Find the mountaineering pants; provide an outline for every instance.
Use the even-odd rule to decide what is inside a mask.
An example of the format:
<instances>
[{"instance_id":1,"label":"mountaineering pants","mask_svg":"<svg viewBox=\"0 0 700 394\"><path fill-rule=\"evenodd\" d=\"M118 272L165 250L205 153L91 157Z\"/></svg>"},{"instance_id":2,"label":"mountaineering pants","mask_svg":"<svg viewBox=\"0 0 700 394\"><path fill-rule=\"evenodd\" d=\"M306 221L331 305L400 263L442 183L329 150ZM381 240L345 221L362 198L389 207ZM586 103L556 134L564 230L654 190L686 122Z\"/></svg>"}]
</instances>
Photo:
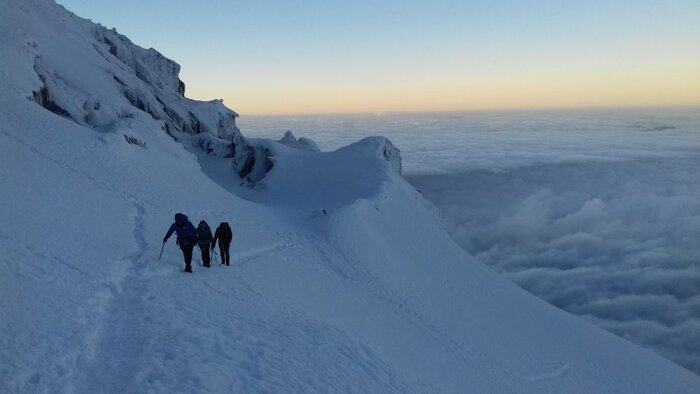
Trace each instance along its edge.
<instances>
[{"instance_id":1,"label":"mountaineering pants","mask_svg":"<svg viewBox=\"0 0 700 394\"><path fill-rule=\"evenodd\" d=\"M224 265L229 266L230 264L230 258L229 251L230 243L219 242L219 247L221 258L221 264Z\"/></svg>"},{"instance_id":2,"label":"mountaineering pants","mask_svg":"<svg viewBox=\"0 0 700 394\"><path fill-rule=\"evenodd\" d=\"M210 262L210 248L211 244L208 242L200 242L198 245L201 251L202 260L204 268L205 267L211 267Z\"/></svg>"},{"instance_id":3,"label":"mountaineering pants","mask_svg":"<svg viewBox=\"0 0 700 394\"><path fill-rule=\"evenodd\" d=\"M192 256L194 245L194 243L181 243L180 246L181 250L182 250L185 262L185 272L192 272L191 264Z\"/></svg>"}]
</instances>

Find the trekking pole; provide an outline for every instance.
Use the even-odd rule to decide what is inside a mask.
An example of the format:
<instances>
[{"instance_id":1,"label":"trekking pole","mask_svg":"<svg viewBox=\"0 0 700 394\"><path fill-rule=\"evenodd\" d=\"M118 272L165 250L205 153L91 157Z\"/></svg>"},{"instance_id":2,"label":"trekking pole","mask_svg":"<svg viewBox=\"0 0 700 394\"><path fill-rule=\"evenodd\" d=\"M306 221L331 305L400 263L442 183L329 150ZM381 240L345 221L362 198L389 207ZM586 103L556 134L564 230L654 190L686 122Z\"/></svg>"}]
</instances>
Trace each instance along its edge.
<instances>
[{"instance_id":1,"label":"trekking pole","mask_svg":"<svg viewBox=\"0 0 700 394\"><path fill-rule=\"evenodd\" d=\"M162 255L164 247L166 243L164 242L163 242L159 257L159 260L161 260Z\"/></svg>"}]
</instances>

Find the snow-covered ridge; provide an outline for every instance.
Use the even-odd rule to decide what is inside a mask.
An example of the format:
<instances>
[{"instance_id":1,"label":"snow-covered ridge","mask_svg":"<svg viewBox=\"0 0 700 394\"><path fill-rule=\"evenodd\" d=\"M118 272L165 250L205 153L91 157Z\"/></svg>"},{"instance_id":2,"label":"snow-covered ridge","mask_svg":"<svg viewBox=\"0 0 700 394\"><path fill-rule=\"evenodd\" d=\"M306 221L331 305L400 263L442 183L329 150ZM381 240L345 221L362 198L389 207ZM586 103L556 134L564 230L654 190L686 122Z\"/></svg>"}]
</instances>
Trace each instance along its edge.
<instances>
[{"instance_id":1,"label":"snow-covered ridge","mask_svg":"<svg viewBox=\"0 0 700 394\"><path fill-rule=\"evenodd\" d=\"M239 176L251 182L259 181L269 169L268 150L258 150L244 138L236 124L237 113L225 106L222 100L200 101L185 98L185 83L179 79L180 65L164 56L154 48L144 49L116 31L76 16L51 0L7 0L3 5L4 39L15 46L3 59L3 68L13 68L25 78L8 78L4 83L46 109L78 124L104 132L123 133L126 140L138 143L146 140L143 129L162 130L175 139L211 155L224 158L232 158L232 167ZM280 142L314 151L320 151L312 140L290 136ZM386 158L393 161L393 166L400 171L400 158L397 150L388 143Z\"/></svg>"},{"instance_id":2,"label":"snow-covered ridge","mask_svg":"<svg viewBox=\"0 0 700 394\"><path fill-rule=\"evenodd\" d=\"M202 136L202 145L213 146L212 136L221 141L215 154L234 158L234 167L242 177L252 170L255 154L236 125L237 113L224 106L222 100L198 101L185 98L185 85L179 78L180 66L154 49L145 49L133 43L114 29L109 29L76 16L50 0L6 0L2 5L4 39L16 45L2 60L3 68L21 68L28 71L27 63L31 62L35 75L26 75L23 80L12 79L4 81L33 101L55 113L84 126L107 132L128 129L134 118L156 121L159 127L177 140L187 136Z\"/></svg>"}]
</instances>

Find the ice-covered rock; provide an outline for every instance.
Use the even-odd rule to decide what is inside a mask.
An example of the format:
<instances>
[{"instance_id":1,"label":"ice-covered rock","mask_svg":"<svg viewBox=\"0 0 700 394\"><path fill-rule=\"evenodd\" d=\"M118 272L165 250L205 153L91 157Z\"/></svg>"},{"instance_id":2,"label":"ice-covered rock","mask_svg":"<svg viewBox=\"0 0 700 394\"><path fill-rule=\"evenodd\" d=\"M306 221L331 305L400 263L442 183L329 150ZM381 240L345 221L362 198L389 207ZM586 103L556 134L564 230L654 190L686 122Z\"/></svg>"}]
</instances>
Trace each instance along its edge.
<instances>
[{"instance_id":1,"label":"ice-covered rock","mask_svg":"<svg viewBox=\"0 0 700 394\"><path fill-rule=\"evenodd\" d=\"M312 152L322 152L316 143L316 142L309 138L302 137L297 139L291 131L287 131L279 142L285 145L295 148L305 150Z\"/></svg>"},{"instance_id":2,"label":"ice-covered rock","mask_svg":"<svg viewBox=\"0 0 700 394\"><path fill-rule=\"evenodd\" d=\"M378 154L386 160L390 165L393 171L400 175L402 174L402 164L400 150L390 142L390 140L384 137L368 137L368 144L363 145L363 149L376 149ZM317 144L311 139L302 137L297 139L291 131L287 131L279 142L287 146L294 148L312 152L322 152Z\"/></svg>"},{"instance_id":3,"label":"ice-covered rock","mask_svg":"<svg viewBox=\"0 0 700 394\"><path fill-rule=\"evenodd\" d=\"M180 66L157 51L140 47L116 31L76 16L50 0L33 0L28 2L9 0L2 3L3 40L19 45L1 57L0 64L5 70L22 68L23 78L6 78L5 83L22 92L27 98L50 111L81 125L105 132L118 132L135 126L134 119L144 119L149 125L138 124L143 129L160 128L179 141L189 135L203 135L207 151L235 159L234 163L239 174L244 177L255 156L253 149L242 135L236 124L237 113L226 107L222 100L198 101L184 97L185 85L179 78ZM131 130L131 134L147 132L147 130ZM222 140L216 144L211 137Z\"/></svg>"},{"instance_id":4,"label":"ice-covered rock","mask_svg":"<svg viewBox=\"0 0 700 394\"><path fill-rule=\"evenodd\" d=\"M383 141L381 145L382 155L390 164L393 171L394 171L400 175L402 174L402 163L400 154L400 150L390 142L387 138L383 138Z\"/></svg>"}]
</instances>

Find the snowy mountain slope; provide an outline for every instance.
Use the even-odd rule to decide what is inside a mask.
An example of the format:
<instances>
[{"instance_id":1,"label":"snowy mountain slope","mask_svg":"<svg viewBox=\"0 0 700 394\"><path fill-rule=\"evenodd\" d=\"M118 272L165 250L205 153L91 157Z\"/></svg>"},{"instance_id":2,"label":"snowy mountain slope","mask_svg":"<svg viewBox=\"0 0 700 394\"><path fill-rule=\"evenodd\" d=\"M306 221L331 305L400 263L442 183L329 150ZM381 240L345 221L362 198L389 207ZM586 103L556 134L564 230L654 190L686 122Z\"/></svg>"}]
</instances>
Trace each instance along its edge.
<instances>
[{"instance_id":1,"label":"snowy mountain slope","mask_svg":"<svg viewBox=\"0 0 700 394\"><path fill-rule=\"evenodd\" d=\"M21 70L22 81L14 87L22 94L53 112L80 124L100 131L123 133L131 138L134 119L152 121L177 140L192 135L198 136L201 145L219 145L226 149L217 149L216 154L233 157L237 170L244 176L252 170L254 154L234 122L238 114L225 107L220 99L207 102L191 100L184 97L185 85L178 77L180 66L153 49L145 49L135 45L124 36L76 16L50 0L5 0L0 6L4 34L2 38L4 43L2 65L8 77L18 75L12 71ZM35 73L26 73L27 67L33 67Z\"/></svg>"},{"instance_id":2,"label":"snowy mountain slope","mask_svg":"<svg viewBox=\"0 0 700 394\"><path fill-rule=\"evenodd\" d=\"M317 153L270 141L248 141L273 164L266 176L252 189L241 184L234 158L206 154L199 142L178 134L179 143L162 129L164 121L138 111L115 127L100 127L53 113L26 98L39 86L32 59L46 47L55 49L73 42L73 36L46 33L52 25L87 24L43 1L0 1L0 69L2 73L0 103L0 267L0 392L295 392L344 391L435 392L697 392L700 378L665 359L591 326L531 296L474 260L449 239L429 204L400 177L398 153L384 138L369 138L334 152ZM182 274L181 255L172 241L166 245L162 260L158 261L162 237L178 211L213 225L227 219L233 227L232 268L196 266L193 275ZM102 103L121 103L122 91L106 89L94 97ZM82 75L108 79L112 77L91 69ZM164 74L153 78L172 85L175 81ZM104 80L80 82L102 86ZM124 133L140 143L128 143Z\"/></svg>"}]
</instances>

